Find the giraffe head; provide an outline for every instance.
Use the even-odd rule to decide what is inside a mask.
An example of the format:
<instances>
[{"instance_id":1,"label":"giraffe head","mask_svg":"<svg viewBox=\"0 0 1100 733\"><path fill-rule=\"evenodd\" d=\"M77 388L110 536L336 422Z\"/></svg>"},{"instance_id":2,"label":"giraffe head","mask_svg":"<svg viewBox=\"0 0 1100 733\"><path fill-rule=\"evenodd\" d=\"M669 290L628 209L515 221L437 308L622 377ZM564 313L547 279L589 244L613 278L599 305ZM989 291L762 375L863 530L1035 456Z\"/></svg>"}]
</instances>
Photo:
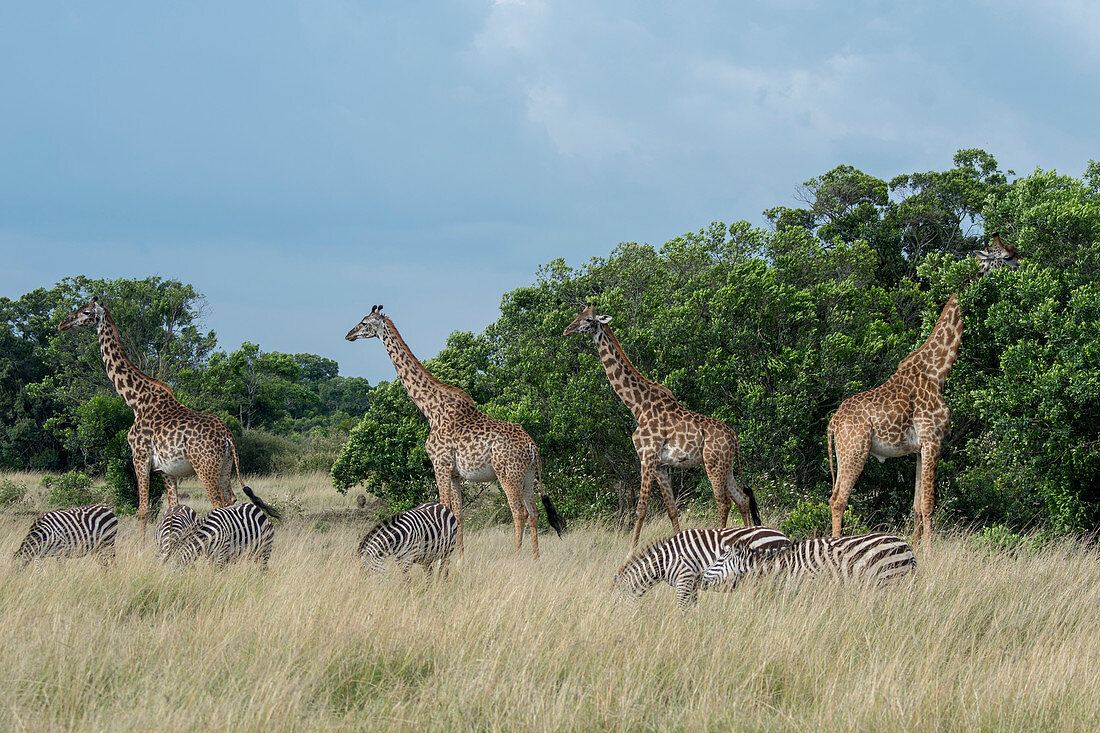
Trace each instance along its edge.
<instances>
[{"instance_id":1,"label":"giraffe head","mask_svg":"<svg viewBox=\"0 0 1100 733\"><path fill-rule=\"evenodd\" d=\"M87 304L77 309L63 319L58 326L58 331L66 331L74 327L97 326L99 320L102 316L104 312L103 307L98 304L95 296Z\"/></svg>"},{"instance_id":2,"label":"giraffe head","mask_svg":"<svg viewBox=\"0 0 1100 733\"><path fill-rule=\"evenodd\" d=\"M1014 270L1020 266L1016 248L1003 242L998 233L994 232L991 236L989 246L976 254L981 269L979 275L984 275L991 270L1007 267Z\"/></svg>"},{"instance_id":3,"label":"giraffe head","mask_svg":"<svg viewBox=\"0 0 1100 733\"><path fill-rule=\"evenodd\" d=\"M567 336L581 333L596 334L601 326L611 322L611 316L596 313L593 304L588 304L564 330L563 336Z\"/></svg>"},{"instance_id":4,"label":"giraffe head","mask_svg":"<svg viewBox=\"0 0 1100 733\"><path fill-rule=\"evenodd\" d=\"M366 338L379 338L383 332L385 321L382 313L383 305L376 305L372 307L371 312L364 317L361 322L349 331L345 336L346 340L351 341Z\"/></svg>"}]
</instances>

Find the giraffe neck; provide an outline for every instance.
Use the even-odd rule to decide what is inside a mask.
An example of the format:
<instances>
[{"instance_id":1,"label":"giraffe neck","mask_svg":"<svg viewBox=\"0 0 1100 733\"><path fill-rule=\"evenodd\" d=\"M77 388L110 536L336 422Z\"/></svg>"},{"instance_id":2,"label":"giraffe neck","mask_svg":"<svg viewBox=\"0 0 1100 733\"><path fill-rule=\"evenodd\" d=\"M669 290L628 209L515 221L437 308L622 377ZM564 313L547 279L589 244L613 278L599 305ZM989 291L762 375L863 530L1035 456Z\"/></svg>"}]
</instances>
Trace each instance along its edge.
<instances>
[{"instance_id":1,"label":"giraffe neck","mask_svg":"<svg viewBox=\"0 0 1100 733\"><path fill-rule=\"evenodd\" d=\"M594 336L599 356L604 366L611 385L625 405L630 409L636 421L640 419L646 407L658 396L675 399L667 388L643 377L633 365L625 353L609 326L604 325L595 332Z\"/></svg>"},{"instance_id":2,"label":"giraffe neck","mask_svg":"<svg viewBox=\"0 0 1100 733\"><path fill-rule=\"evenodd\" d=\"M385 326L381 335L381 339L400 379L411 399L434 427L439 421L444 420L458 401L473 405L473 400L462 390L442 382L429 373L411 351L390 319L384 316Z\"/></svg>"},{"instance_id":3,"label":"giraffe neck","mask_svg":"<svg viewBox=\"0 0 1100 733\"><path fill-rule=\"evenodd\" d=\"M150 377L139 370L128 358L122 348L116 325L110 313L105 307L97 325L97 332L100 349L107 375L114 385L117 393L136 414L165 393L172 395L171 389L164 383Z\"/></svg>"},{"instance_id":4,"label":"giraffe neck","mask_svg":"<svg viewBox=\"0 0 1100 733\"><path fill-rule=\"evenodd\" d=\"M899 366L899 372L904 368L914 369L924 374L938 384L941 389L943 384L951 370L958 353L962 332L961 310L957 300L957 294L953 294L945 306L931 334L923 345L903 360Z\"/></svg>"}]
</instances>

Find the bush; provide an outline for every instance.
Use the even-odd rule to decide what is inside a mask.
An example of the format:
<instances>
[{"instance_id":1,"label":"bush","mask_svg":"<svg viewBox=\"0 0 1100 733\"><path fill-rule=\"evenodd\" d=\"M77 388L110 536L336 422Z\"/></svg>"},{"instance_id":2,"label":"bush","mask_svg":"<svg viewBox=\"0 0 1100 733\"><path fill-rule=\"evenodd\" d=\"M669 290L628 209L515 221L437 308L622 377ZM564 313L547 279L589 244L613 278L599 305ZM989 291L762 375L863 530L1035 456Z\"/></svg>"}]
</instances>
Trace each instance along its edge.
<instances>
[{"instance_id":1,"label":"bush","mask_svg":"<svg viewBox=\"0 0 1100 733\"><path fill-rule=\"evenodd\" d=\"M1048 531L1041 531L1025 535L1012 532L1008 527L999 524L984 527L979 534L972 539L972 544L979 549L994 552L999 552L1032 554L1041 550L1050 545L1054 540L1054 535Z\"/></svg>"},{"instance_id":2,"label":"bush","mask_svg":"<svg viewBox=\"0 0 1100 733\"><path fill-rule=\"evenodd\" d=\"M805 500L801 500L781 523L780 530L793 541L809 538L830 536L832 530L831 508L827 503ZM846 535L863 533L868 531L854 512L850 505L843 514L843 528Z\"/></svg>"},{"instance_id":3,"label":"bush","mask_svg":"<svg viewBox=\"0 0 1100 733\"><path fill-rule=\"evenodd\" d=\"M235 441L242 473L255 473L262 474L291 472L297 469L299 448L295 442L283 436L261 430L245 429Z\"/></svg>"},{"instance_id":4,"label":"bush","mask_svg":"<svg viewBox=\"0 0 1100 733\"><path fill-rule=\"evenodd\" d=\"M64 508L98 503L102 501L102 492L93 488L91 477L79 470L74 470L58 476L46 475L42 480L42 484L47 490L47 504Z\"/></svg>"},{"instance_id":5,"label":"bush","mask_svg":"<svg viewBox=\"0 0 1100 733\"><path fill-rule=\"evenodd\" d=\"M0 505L5 506L10 506L22 502L25 497L27 490L26 484L12 482L9 478L0 479Z\"/></svg>"}]
</instances>

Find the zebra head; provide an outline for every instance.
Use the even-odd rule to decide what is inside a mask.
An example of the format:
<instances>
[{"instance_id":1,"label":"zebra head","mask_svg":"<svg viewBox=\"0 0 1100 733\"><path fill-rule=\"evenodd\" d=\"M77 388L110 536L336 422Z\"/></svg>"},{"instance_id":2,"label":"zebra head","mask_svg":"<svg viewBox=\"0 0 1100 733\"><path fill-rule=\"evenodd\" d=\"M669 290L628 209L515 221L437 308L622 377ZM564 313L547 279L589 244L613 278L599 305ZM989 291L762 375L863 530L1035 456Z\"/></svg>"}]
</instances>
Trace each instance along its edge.
<instances>
[{"instance_id":1,"label":"zebra head","mask_svg":"<svg viewBox=\"0 0 1100 733\"><path fill-rule=\"evenodd\" d=\"M176 545L177 550L175 562L177 567L188 567L199 555L204 553L211 538L205 533L199 531L199 526L195 526L184 536L180 538Z\"/></svg>"},{"instance_id":2,"label":"zebra head","mask_svg":"<svg viewBox=\"0 0 1100 733\"><path fill-rule=\"evenodd\" d=\"M24 568L33 560L40 557L46 543L47 538L45 533L40 529L36 523L22 542L18 550L14 553L12 561L14 566L18 569Z\"/></svg>"},{"instance_id":3,"label":"zebra head","mask_svg":"<svg viewBox=\"0 0 1100 733\"><path fill-rule=\"evenodd\" d=\"M732 541L723 545L719 557L708 567L703 571L700 577L701 584L705 587L728 584L735 585L740 578L751 570L760 552L754 551L744 542Z\"/></svg>"}]
</instances>

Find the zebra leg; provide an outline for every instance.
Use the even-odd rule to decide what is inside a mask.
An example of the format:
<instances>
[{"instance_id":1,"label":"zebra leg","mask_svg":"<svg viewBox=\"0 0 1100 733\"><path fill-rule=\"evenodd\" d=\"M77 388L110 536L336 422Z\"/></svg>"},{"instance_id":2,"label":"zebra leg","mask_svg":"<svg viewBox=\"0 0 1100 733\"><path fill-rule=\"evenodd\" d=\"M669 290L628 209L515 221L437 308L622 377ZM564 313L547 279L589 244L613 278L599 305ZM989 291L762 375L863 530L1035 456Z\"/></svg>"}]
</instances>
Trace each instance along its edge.
<instances>
[{"instance_id":1,"label":"zebra leg","mask_svg":"<svg viewBox=\"0 0 1100 733\"><path fill-rule=\"evenodd\" d=\"M686 611L696 604L697 600L699 585L699 579L697 574L689 567L683 566L677 574L675 578L675 590L679 606L682 611Z\"/></svg>"}]
</instances>

